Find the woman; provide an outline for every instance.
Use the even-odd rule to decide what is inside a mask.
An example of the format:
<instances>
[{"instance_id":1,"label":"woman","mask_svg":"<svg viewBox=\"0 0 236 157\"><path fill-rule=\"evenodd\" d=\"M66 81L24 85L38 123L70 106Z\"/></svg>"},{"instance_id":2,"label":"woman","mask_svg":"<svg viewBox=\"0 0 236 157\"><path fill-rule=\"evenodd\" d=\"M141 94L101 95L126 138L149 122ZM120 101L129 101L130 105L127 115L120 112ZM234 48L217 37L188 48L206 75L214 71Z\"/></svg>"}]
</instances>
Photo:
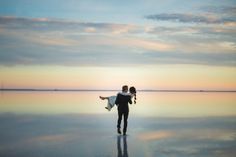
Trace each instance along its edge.
<instances>
[{"instance_id":1,"label":"woman","mask_svg":"<svg viewBox=\"0 0 236 157\"><path fill-rule=\"evenodd\" d=\"M102 100L108 100L107 107L104 107L109 111L114 107L116 99L116 96L112 96L106 97L100 96L98 97ZM136 104L136 91L135 87L130 87L129 89L129 93L127 93L127 91L122 90L124 91L120 92L120 94L125 95L131 96L131 100L134 96L134 104Z\"/></svg>"}]
</instances>

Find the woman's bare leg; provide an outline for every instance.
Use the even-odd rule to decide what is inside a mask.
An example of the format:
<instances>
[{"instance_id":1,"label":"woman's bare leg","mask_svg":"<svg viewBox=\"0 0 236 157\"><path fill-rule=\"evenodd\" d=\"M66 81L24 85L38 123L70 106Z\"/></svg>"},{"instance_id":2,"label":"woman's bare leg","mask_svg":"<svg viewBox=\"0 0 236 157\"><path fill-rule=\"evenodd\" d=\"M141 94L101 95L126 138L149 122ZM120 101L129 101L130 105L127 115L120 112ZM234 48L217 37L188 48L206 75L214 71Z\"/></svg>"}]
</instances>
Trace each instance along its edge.
<instances>
[{"instance_id":1,"label":"woman's bare leg","mask_svg":"<svg viewBox=\"0 0 236 157\"><path fill-rule=\"evenodd\" d=\"M103 100L107 99L108 101L109 97L107 97L99 96L100 99ZM109 112L110 110L108 105L109 105L108 103L107 107L104 108L107 109Z\"/></svg>"},{"instance_id":2,"label":"woman's bare leg","mask_svg":"<svg viewBox=\"0 0 236 157\"><path fill-rule=\"evenodd\" d=\"M100 96L98 97L102 100L108 99L108 97L104 97Z\"/></svg>"}]
</instances>

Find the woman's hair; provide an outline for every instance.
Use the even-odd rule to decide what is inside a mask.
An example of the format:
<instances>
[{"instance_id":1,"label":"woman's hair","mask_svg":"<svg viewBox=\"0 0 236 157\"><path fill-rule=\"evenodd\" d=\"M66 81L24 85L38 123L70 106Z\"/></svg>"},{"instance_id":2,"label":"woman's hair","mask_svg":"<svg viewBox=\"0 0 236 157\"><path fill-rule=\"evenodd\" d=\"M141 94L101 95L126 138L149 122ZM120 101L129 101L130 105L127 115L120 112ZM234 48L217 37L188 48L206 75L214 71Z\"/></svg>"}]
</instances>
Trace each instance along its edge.
<instances>
[{"instance_id":1,"label":"woman's hair","mask_svg":"<svg viewBox=\"0 0 236 157\"><path fill-rule=\"evenodd\" d=\"M136 104L136 91L135 86L134 88L133 86L129 88L129 92L132 94L134 94L134 104Z\"/></svg>"}]
</instances>

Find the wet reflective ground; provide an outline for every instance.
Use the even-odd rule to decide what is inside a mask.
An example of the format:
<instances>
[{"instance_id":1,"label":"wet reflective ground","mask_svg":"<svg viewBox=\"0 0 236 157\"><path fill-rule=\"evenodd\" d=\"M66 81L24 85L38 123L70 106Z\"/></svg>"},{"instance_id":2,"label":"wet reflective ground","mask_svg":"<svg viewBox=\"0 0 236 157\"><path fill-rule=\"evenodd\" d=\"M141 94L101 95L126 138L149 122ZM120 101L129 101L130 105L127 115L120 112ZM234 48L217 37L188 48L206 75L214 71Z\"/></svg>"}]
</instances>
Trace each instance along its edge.
<instances>
[{"instance_id":1,"label":"wet reflective ground","mask_svg":"<svg viewBox=\"0 0 236 157\"><path fill-rule=\"evenodd\" d=\"M234 157L236 154L236 135L235 94L217 93L213 93L209 94L205 93L174 93L150 93L140 93L138 96L138 103L130 107L130 111L128 129L128 135L124 137L116 134L116 122L117 118L116 107L109 113L104 108L107 103L96 98L99 95L108 95L112 93L2 93L0 101L0 156L7 157L40 157L44 156L57 157L63 156L76 157L80 156L99 157L127 156L132 157L190 157L207 157L211 156L220 157Z\"/></svg>"}]
</instances>

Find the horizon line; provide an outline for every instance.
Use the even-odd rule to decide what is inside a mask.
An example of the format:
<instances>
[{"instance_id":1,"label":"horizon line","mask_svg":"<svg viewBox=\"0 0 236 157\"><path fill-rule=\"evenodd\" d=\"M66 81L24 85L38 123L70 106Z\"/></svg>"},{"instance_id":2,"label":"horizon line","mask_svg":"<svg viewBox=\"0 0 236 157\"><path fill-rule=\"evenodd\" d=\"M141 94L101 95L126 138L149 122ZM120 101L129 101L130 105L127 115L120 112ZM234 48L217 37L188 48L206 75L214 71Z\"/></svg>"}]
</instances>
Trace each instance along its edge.
<instances>
[{"instance_id":1,"label":"horizon line","mask_svg":"<svg viewBox=\"0 0 236 157\"><path fill-rule=\"evenodd\" d=\"M86 92L101 91L105 92L114 91L120 91L120 89L79 89L61 88L0 88L0 91L55 91L53 92L59 91L57 92L64 91L75 91L73 92L80 91L88 91ZM141 89L136 91L141 92L236 92L236 90L223 90L205 89Z\"/></svg>"}]
</instances>

